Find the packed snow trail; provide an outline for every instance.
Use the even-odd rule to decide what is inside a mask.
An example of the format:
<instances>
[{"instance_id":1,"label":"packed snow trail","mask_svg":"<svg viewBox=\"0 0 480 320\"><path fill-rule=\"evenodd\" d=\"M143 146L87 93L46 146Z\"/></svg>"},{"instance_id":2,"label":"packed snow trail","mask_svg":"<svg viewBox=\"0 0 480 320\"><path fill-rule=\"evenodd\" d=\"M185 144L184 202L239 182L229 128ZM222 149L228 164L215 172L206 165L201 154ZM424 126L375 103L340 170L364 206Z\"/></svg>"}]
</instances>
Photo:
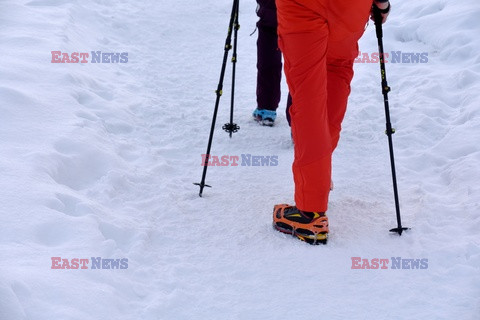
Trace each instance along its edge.
<instances>
[{"instance_id":1,"label":"packed snow trail","mask_svg":"<svg viewBox=\"0 0 480 320\"><path fill-rule=\"evenodd\" d=\"M327 246L311 246L272 230L272 206L277 203L294 203L291 170L293 149L281 102L277 124L271 128L259 126L250 119L255 106L256 36L248 36L256 25L255 1L241 1L235 120L242 128L231 139L220 127L229 120L228 96L230 76L227 72L212 150L212 155L278 156L278 166L209 167L203 199L194 183L201 179L201 156L206 148L231 4L211 1L91 1L4 1L0 15L2 121L0 127L1 212L0 219L0 319L223 319L381 319L385 318L474 319L480 310L480 241L479 138L480 46L478 42L480 5L472 0L451 3L439 0L395 2L384 32L385 51L428 52L428 63L387 63L392 119L396 131L394 141L403 223L413 229L399 238L387 231L396 225L378 63L356 63L353 88L340 143L334 157L334 188L329 213L331 236ZM128 52L128 64L53 64L51 54L55 49L64 52ZM128 258L128 269L104 270L51 270L52 258ZM428 259L428 269L364 269L352 270L352 257L388 259ZM374 30L370 24L360 44L361 52L377 52Z\"/></svg>"}]
</instances>

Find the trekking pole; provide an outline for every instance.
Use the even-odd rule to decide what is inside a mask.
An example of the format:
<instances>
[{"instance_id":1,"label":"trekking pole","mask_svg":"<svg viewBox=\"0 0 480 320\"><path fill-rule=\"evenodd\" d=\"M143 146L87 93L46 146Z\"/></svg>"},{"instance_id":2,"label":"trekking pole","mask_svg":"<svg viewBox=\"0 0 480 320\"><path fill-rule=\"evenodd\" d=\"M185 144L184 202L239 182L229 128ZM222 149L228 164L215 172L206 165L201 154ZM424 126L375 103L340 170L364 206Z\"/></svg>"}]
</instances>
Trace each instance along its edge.
<instances>
[{"instance_id":1,"label":"trekking pole","mask_svg":"<svg viewBox=\"0 0 480 320\"><path fill-rule=\"evenodd\" d=\"M201 183L193 183L201 188L200 189L199 196L202 197L204 187L212 187L209 185L205 184L205 180L207 171L210 154L211 147L215 126L218 109L221 96L223 92L223 84L226 66L228 55L229 50L232 48L231 44L232 32L234 28L235 17L238 16L239 0L233 0L233 4L232 9L227 36L225 43L223 61L221 69L219 82L217 87L216 94L216 100L213 114L212 121L207 148L203 165L204 166L202 176Z\"/></svg>"},{"instance_id":2,"label":"trekking pole","mask_svg":"<svg viewBox=\"0 0 480 320\"><path fill-rule=\"evenodd\" d=\"M386 134L388 137L389 148L394 194L397 223L397 227L390 230L390 232L394 232L401 235L403 231L407 230L410 228L402 227L399 202L395 165L392 136L395 132L395 129L391 126L390 117L388 95L390 88L387 82L385 65L383 43L382 16L379 8L375 5L373 5L374 18L376 29L376 33L380 58L381 81L382 91L384 101L386 120Z\"/></svg>"},{"instance_id":3,"label":"trekking pole","mask_svg":"<svg viewBox=\"0 0 480 320\"><path fill-rule=\"evenodd\" d=\"M238 31L240 27L238 19L239 14L239 1L235 4L238 6L234 9L235 13L234 24L234 40L233 44L232 65L232 76L231 99L230 122L223 125L222 129L229 133L230 139L233 133L237 132L241 128L237 124L233 123L234 104L235 82L236 69L237 55L237 37Z\"/></svg>"}]
</instances>

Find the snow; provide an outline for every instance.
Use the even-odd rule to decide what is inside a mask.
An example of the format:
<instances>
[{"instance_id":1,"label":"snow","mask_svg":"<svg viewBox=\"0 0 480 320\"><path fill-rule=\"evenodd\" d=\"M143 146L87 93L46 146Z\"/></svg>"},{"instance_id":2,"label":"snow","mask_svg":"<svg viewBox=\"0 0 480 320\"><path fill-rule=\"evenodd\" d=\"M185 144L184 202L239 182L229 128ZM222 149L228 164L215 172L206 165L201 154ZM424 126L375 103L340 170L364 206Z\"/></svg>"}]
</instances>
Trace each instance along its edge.
<instances>
[{"instance_id":1,"label":"snow","mask_svg":"<svg viewBox=\"0 0 480 320\"><path fill-rule=\"evenodd\" d=\"M2 3L0 38L2 57L0 65L1 122L0 129L0 319L286 319L403 319L410 318L447 319L476 319L480 310L480 191L479 150L480 45L478 41L480 4L473 0L451 2L440 0L393 2L391 15L384 29L385 51L428 52L428 63L387 63L392 122L397 130L394 140L403 224L413 229L398 238L387 231L396 225L378 63L358 63L341 140L334 157L334 182L329 212L331 236L327 246L311 246L277 232L271 226L271 212L275 203L293 203L292 159L293 149L283 110L287 85L275 127L260 127L250 119L255 105L256 35L250 36L256 25L255 1L241 1L235 120L242 129L231 138L220 128L229 119L230 69L228 65L212 150L212 155L278 156L278 166L209 166L203 198L198 197L198 188L191 183L201 181L201 155L205 153L231 4L217 1L109 1L7 0ZM52 257L73 258L128 259L128 270L52 269ZM128 52L128 63L51 63L51 51L68 52ZM428 259L428 269L352 269L352 257ZM371 23L360 43L361 52L377 52L374 28Z\"/></svg>"}]
</instances>

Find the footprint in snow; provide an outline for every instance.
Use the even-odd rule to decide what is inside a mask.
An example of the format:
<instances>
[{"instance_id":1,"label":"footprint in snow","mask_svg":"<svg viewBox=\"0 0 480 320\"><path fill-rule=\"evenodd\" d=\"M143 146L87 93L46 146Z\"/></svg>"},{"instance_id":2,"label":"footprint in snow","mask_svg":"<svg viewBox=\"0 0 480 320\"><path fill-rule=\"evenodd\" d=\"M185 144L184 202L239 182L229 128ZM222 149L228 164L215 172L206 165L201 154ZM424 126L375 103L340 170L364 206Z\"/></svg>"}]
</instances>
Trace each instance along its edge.
<instances>
[{"instance_id":1,"label":"footprint in snow","mask_svg":"<svg viewBox=\"0 0 480 320\"><path fill-rule=\"evenodd\" d=\"M48 201L46 206L52 209L63 213L67 215L72 216L78 217L93 213L94 212L91 207L84 203L79 199L73 196L65 194L61 194L57 193L55 198Z\"/></svg>"},{"instance_id":2,"label":"footprint in snow","mask_svg":"<svg viewBox=\"0 0 480 320\"><path fill-rule=\"evenodd\" d=\"M128 250L132 244L131 238L133 238L135 231L125 228L118 227L112 224L104 222L99 222L99 229L102 234L106 240L113 240L118 248L125 251L129 251Z\"/></svg>"},{"instance_id":3,"label":"footprint in snow","mask_svg":"<svg viewBox=\"0 0 480 320\"><path fill-rule=\"evenodd\" d=\"M54 145L58 153L51 156L52 163L52 167L48 172L52 179L58 183L69 187L75 190L81 190L87 188L95 183L103 177L107 175L116 162L114 156L105 150L101 150L93 146L77 141L66 139L61 139Z\"/></svg>"},{"instance_id":4,"label":"footprint in snow","mask_svg":"<svg viewBox=\"0 0 480 320\"><path fill-rule=\"evenodd\" d=\"M36 227L36 231L35 234L37 242L46 246L51 247L57 247L62 245L70 240L75 237L80 232L76 228L71 222L71 220L63 219L56 219L55 221L51 221L40 224Z\"/></svg>"}]
</instances>

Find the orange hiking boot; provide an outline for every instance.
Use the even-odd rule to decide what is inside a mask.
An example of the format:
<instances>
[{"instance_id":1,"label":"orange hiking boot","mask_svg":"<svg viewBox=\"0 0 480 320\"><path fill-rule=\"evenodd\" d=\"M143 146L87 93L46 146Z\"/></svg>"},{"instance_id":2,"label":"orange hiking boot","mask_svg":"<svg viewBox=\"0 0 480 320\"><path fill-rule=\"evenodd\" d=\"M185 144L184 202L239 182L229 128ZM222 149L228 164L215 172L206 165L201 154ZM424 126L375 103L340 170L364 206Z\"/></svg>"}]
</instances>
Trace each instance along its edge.
<instances>
[{"instance_id":1,"label":"orange hiking boot","mask_svg":"<svg viewBox=\"0 0 480 320\"><path fill-rule=\"evenodd\" d=\"M292 206L287 204L274 205L273 216L273 225L275 229L281 232L292 235L310 244L326 244L328 235L328 219L324 212L306 212L299 210L296 206Z\"/></svg>"}]
</instances>

